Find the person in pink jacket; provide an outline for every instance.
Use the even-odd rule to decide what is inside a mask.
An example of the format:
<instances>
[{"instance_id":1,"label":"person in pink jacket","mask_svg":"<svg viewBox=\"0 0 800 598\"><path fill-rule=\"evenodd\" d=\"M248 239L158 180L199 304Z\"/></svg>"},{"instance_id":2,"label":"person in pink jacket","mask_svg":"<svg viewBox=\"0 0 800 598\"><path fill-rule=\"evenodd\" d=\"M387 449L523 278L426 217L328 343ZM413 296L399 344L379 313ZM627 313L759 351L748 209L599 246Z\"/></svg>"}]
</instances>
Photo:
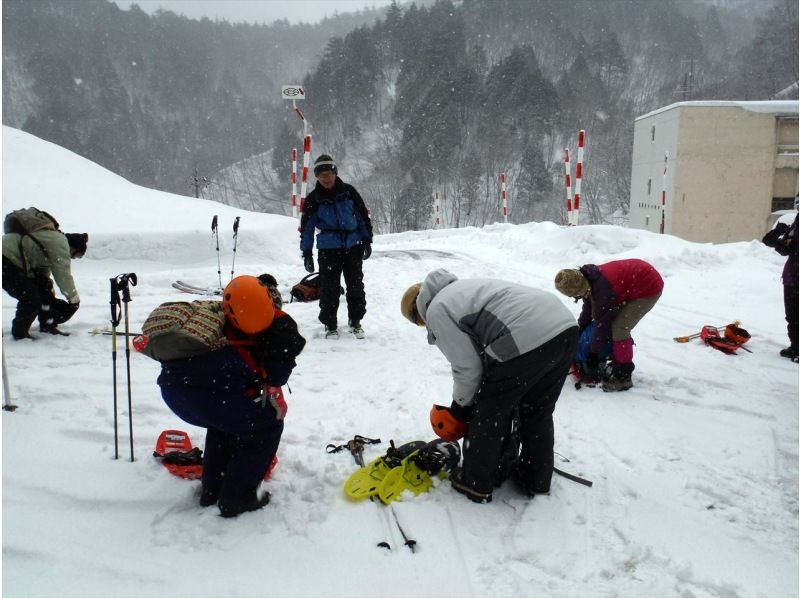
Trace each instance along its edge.
<instances>
[{"instance_id":1,"label":"person in pink jacket","mask_svg":"<svg viewBox=\"0 0 800 598\"><path fill-rule=\"evenodd\" d=\"M565 295L578 299L583 299L583 308L578 321L581 332L594 321L594 329L586 365L591 369L598 366L598 355L611 340L613 363L610 377L603 382L603 391L622 391L632 388L632 373L635 367L633 360L633 342L631 331L654 306L662 294L664 283L659 273L651 264L639 259L628 259L608 262L600 265L588 264L576 269L564 269L558 272L555 279L555 287Z\"/></svg>"}]
</instances>

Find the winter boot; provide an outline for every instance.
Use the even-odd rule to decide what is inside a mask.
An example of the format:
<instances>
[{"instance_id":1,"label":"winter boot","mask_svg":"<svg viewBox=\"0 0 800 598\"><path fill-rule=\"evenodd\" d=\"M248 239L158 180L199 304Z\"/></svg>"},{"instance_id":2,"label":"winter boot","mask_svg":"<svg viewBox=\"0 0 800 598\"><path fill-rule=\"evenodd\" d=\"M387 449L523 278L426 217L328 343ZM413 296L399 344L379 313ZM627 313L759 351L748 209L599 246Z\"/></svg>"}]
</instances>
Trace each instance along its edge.
<instances>
[{"instance_id":1,"label":"winter boot","mask_svg":"<svg viewBox=\"0 0 800 598\"><path fill-rule=\"evenodd\" d=\"M537 494L547 494L550 489L548 485L547 489L543 487L539 488L535 487L528 477L522 473L518 466L511 469L510 477L515 487L525 495L532 498Z\"/></svg>"},{"instance_id":2,"label":"winter boot","mask_svg":"<svg viewBox=\"0 0 800 598\"><path fill-rule=\"evenodd\" d=\"M633 387L631 376L635 366L632 362L630 363L615 363L612 370L612 373L609 379L603 382L602 387L603 391L608 392L625 391Z\"/></svg>"},{"instance_id":3,"label":"winter boot","mask_svg":"<svg viewBox=\"0 0 800 598\"><path fill-rule=\"evenodd\" d=\"M205 507L216 505L219 499L219 494L217 491L213 491L209 489L203 488L199 500L200 506Z\"/></svg>"},{"instance_id":4,"label":"winter boot","mask_svg":"<svg viewBox=\"0 0 800 598\"><path fill-rule=\"evenodd\" d=\"M235 517L242 513L258 510L262 508L270 502L271 496L269 492L265 492L262 496L259 497L257 491L255 489L244 498L233 499L231 498L219 500L219 507L221 516L227 518Z\"/></svg>"},{"instance_id":5,"label":"winter boot","mask_svg":"<svg viewBox=\"0 0 800 598\"><path fill-rule=\"evenodd\" d=\"M799 361L798 360L798 348L795 346L790 346L780 351L780 356L788 358L795 362Z\"/></svg>"},{"instance_id":6,"label":"winter boot","mask_svg":"<svg viewBox=\"0 0 800 598\"><path fill-rule=\"evenodd\" d=\"M56 324L48 323L43 323L39 325L39 332L44 333L55 335L65 336L69 336L69 333L64 332L59 329Z\"/></svg>"},{"instance_id":7,"label":"winter boot","mask_svg":"<svg viewBox=\"0 0 800 598\"><path fill-rule=\"evenodd\" d=\"M451 474L450 479L452 488L472 501L481 504L492 502L492 493L481 492L475 489L469 484L463 480L463 473L460 467Z\"/></svg>"},{"instance_id":8,"label":"winter boot","mask_svg":"<svg viewBox=\"0 0 800 598\"><path fill-rule=\"evenodd\" d=\"M333 327L325 326L325 338L335 340L339 338L339 335L337 327Z\"/></svg>"},{"instance_id":9,"label":"winter boot","mask_svg":"<svg viewBox=\"0 0 800 598\"><path fill-rule=\"evenodd\" d=\"M363 329L361 326L360 322L356 321L355 322L351 321L349 324L349 329L350 333L354 335L358 339L365 339L365 334Z\"/></svg>"}]
</instances>

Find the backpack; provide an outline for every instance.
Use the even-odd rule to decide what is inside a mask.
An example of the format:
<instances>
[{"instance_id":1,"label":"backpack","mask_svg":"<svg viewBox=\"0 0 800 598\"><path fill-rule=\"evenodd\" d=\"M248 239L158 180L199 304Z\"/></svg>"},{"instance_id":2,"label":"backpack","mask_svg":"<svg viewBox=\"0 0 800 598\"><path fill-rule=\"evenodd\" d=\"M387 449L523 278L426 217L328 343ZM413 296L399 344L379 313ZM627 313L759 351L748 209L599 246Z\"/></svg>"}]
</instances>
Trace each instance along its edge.
<instances>
[{"instance_id":1,"label":"backpack","mask_svg":"<svg viewBox=\"0 0 800 598\"><path fill-rule=\"evenodd\" d=\"M320 299L322 292L322 281L319 273L313 273L304 277L300 282L293 286L290 292L291 298L290 302L296 300L300 302L310 302ZM344 289L340 285L340 294L345 295Z\"/></svg>"},{"instance_id":2,"label":"backpack","mask_svg":"<svg viewBox=\"0 0 800 598\"><path fill-rule=\"evenodd\" d=\"M295 299L300 302L311 302L319 299L322 291L321 280L319 273L311 273L303 278L300 282L293 286L290 292L292 303Z\"/></svg>"},{"instance_id":3,"label":"backpack","mask_svg":"<svg viewBox=\"0 0 800 598\"><path fill-rule=\"evenodd\" d=\"M734 354L740 348L750 353L750 350L743 346L751 337L748 331L733 324L728 324L722 335L717 327L709 325L703 326L700 335L701 339L708 345L727 354Z\"/></svg>"},{"instance_id":4,"label":"backpack","mask_svg":"<svg viewBox=\"0 0 800 598\"><path fill-rule=\"evenodd\" d=\"M16 210L6 215L4 222L4 234L13 233L23 235L28 235L33 232L44 229L55 230L59 230L59 224L55 218L48 213L40 210L34 207L24 209Z\"/></svg>"},{"instance_id":5,"label":"backpack","mask_svg":"<svg viewBox=\"0 0 800 598\"><path fill-rule=\"evenodd\" d=\"M151 358L160 362L186 358L210 352L227 346L229 342L223 330L226 320L221 301L197 300L190 302L170 302L162 303L149 314L142 327L142 333L147 341L141 352Z\"/></svg>"}]
</instances>

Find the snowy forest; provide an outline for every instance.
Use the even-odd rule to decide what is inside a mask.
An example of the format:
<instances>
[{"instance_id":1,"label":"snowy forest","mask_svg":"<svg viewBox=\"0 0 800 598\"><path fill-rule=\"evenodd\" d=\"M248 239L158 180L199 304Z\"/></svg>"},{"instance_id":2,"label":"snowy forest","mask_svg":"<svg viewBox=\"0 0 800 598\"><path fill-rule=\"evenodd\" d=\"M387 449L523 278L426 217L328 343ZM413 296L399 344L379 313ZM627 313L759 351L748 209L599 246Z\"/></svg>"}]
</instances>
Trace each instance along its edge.
<instances>
[{"instance_id":1,"label":"snowy forest","mask_svg":"<svg viewBox=\"0 0 800 598\"><path fill-rule=\"evenodd\" d=\"M583 191L586 223L623 222L628 205L633 122L637 116L664 105L687 100L757 100L797 96L798 30L797 3L793 0L680 0L646 1L477 0L395 3L386 9L339 15L315 25L290 25L285 21L261 25L190 19L162 10L150 16L134 5L126 11L105 0L71 2L3 0L3 123L63 146L145 187L219 200L238 207L279 214L290 214L290 151L295 146L302 152L302 124L280 94L280 85L303 83L308 98L302 103L314 141L312 155L332 153L345 180L356 185L368 203L378 233L430 228L432 192L440 192L446 226L484 225L498 220L499 172L507 172L511 222L564 221L562 149L575 147L578 129L587 130Z\"/></svg>"}]
</instances>

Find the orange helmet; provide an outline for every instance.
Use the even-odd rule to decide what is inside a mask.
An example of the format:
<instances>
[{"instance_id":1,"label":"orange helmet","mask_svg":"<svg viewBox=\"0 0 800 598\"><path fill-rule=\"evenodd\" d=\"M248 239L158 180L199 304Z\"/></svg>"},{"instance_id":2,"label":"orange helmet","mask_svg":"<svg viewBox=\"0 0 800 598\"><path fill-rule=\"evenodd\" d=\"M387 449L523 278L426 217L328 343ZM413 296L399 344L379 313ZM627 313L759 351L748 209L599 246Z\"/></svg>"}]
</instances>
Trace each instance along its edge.
<instances>
[{"instance_id":1,"label":"orange helmet","mask_svg":"<svg viewBox=\"0 0 800 598\"><path fill-rule=\"evenodd\" d=\"M229 321L239 330L248 334L257 334L267 329L271 324L274 318L274 305L268 289L258 278L248 275L235 277L226 287L223 294L223 309Z\"/></svg>"},{"instance_id":2,"label":"orange helmet","mask_svg":"<svg viewBox=\"0 0 800 598\"><path fill-rule=\"evenodd\" d=\"M448 441L455 441L464 437L468 428L467 424L459 420L453 416L449 408L445 406L434 404L430 412L430 422L435 433L441 438Z\"/></svg>"},{"instance_id":3,"label":"orange helmet","mask_svg":"<svg viewBox=\"0 0 800 598\"><path fill-rule=\"evenodd\" d=\"M745 344L751 337L750 333L746 330L738 326L737 323L731 323L726 326L724 332L724 336L729 340L734 342L739 345Z\"/></svg>"}]
</instances>

